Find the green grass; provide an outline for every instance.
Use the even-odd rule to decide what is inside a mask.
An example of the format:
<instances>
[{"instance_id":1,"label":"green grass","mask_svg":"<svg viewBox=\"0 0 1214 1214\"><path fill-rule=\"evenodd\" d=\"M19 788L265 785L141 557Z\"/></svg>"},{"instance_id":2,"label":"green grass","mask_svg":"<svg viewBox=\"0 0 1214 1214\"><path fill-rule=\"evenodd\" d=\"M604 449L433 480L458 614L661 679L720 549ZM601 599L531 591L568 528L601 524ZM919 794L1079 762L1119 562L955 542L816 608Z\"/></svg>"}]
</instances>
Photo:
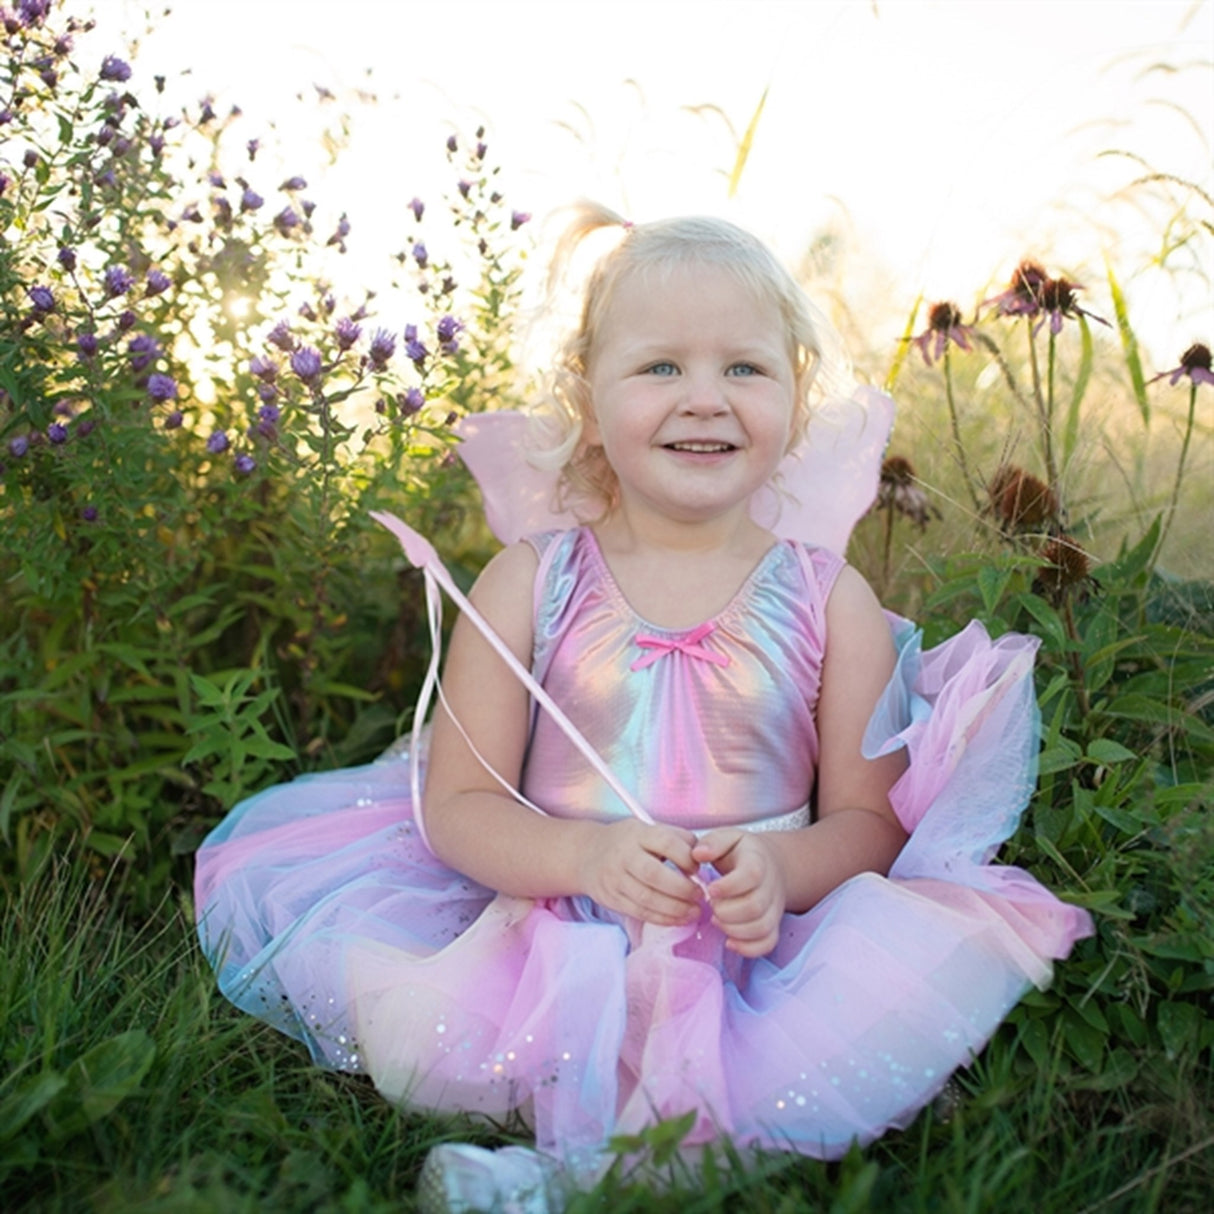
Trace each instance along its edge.
<instances>
[{"instance_id":1,"label":"green grass","mask_svg":"<svg viewBox=\"0 0 1214 1214\"><path fill-rule=\"evenodd\" d=\"M0 924L0 1193L6 1211L406 1211L413 1208L413 1185L427 1149L441 1139L498 1140L487 1129L406 1114L390 1106L362 1079L326 1073L313 1067L301 1047L235 1011L219 996L193 936L188 897L166 900L144 922L131 922L114 891L63 862L3 896ZM782 1157L709 1164L697 1182L678 1170L661 1183L617 1170L570 1210L792 1213L815 1211L1060 1211L1207 1211L1214 1186L1214 1092L1207 1050L1169 1059L1162 1050L1145 1056L1130 1088L1059 1059L1043 1071L1031 1065L1010 1023L959 1082L960 1099L950 1116L928 1110L912 1127L834 1165Z\"/></svg>"}]
</instances>

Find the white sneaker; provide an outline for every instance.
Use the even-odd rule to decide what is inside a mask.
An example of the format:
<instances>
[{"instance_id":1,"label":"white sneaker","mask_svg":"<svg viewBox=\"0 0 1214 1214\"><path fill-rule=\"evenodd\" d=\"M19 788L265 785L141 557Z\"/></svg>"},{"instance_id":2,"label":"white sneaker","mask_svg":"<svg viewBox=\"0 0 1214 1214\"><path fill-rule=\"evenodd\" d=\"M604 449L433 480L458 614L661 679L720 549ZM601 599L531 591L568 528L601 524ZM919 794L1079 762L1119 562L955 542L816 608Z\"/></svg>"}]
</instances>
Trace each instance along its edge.
<instances>
[{"instance_id":1,"label":"white sneaker","mask_svg":"<svg viewBox=\"0 0 1214 1214\"><path fill-rule=\"evenodd\" d=\"M554 1159L527 1147L509 1147L491 1150L467 1144L442 1144L430 1149L418 1180L416 1191L418 1214L561 1214L566 1204L561 1165Z\"/></svg>"}]
</instances>

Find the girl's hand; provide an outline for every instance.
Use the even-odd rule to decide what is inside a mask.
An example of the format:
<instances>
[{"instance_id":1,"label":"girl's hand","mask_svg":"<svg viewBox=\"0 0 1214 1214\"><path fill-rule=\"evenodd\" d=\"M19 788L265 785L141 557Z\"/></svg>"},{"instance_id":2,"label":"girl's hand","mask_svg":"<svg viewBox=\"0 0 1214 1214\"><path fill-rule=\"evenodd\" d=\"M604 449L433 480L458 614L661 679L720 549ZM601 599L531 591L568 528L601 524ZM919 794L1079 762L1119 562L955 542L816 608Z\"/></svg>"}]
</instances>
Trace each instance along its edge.
<instances>
[{"instance_id":1,"label":"girl's hand","mask_svg":"<svg viewBox=\"0 0 1214 1214\"><path fill-rule=\"evenodd\" d=\"M690 876L698 868L691 855L696 838L692 832L668 826L648 825L633 819L603 826L587 850L581 869L582 887L587 895L606 907L659 926L676 926L693 922L700 914L701 892Z\"/></svg>"},{"instance_id":2,"label":"girl's hand","mask_svg":"<svg viewBox=\"0 0 1214 1214\"><path fill-rule=\"evenodd\" d=\"M723 876L706 887L715 925L727 935L727 948L745 957L763 957L776 946L787 897L784 877L774 849L763 835L742 831L735 828L721 828L703 835L691 851L696 864L712 864Z\"/></svg>"}]
</instances>

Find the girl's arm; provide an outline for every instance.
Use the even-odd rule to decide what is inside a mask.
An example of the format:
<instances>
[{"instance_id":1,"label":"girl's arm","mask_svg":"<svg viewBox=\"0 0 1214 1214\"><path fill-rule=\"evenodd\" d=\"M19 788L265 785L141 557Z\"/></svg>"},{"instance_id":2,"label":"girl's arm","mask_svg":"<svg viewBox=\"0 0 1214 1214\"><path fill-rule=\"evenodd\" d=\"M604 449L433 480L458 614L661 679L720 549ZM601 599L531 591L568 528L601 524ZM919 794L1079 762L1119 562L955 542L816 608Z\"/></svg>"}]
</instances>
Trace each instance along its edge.
<instances>
[{"instance_id":1,"label":"girl's arm","mask_svg":"<svg viewBox=\"0 0 1214 1214\"><path fill-rule=\"evenodd\" d=\"M528 898L588 894L603 904L658 924L688 922L698 911L698 889L686 874L696 870L689 853L695 837L688 832L627 821L612 825L542 816L517 802L489 775L440 704L435 714L424 797L424 814L429 842L440 860L491 889ZM487 762L517 789L529 733L531 705L526 689L474 627L461 617L453 630L442 685L452 711ZM516 544L504 550L487 566L468 597L519 660L529 667L533 640L532 601L537 559L529 544ZM664 863L671 858L682 873Z\"/></svg>"},{"instance_id":2,"label":"girl's arm","mask_svg":"<svg viewBox=\"0 0 1214 1214\"><path fill-rule=\"evenodd\" d=\"M708 887L717 922L730 937L730 945L745 955L762 955L775 945L781 914L807 910L850 877L865 871L886 873L908 837L889 804L889 790L906 767L903 751L869 761L861 755L861 739L878 699L894 670L895 652L889 625L871 589L858 573L846 566L836 581L826 607L826 644L817 714L820 749L816 788L817 820L804 830L768 835L723 830L705 836L692 854L697 861L714 863L726 875Z\"/></svg>"}]
</instances>

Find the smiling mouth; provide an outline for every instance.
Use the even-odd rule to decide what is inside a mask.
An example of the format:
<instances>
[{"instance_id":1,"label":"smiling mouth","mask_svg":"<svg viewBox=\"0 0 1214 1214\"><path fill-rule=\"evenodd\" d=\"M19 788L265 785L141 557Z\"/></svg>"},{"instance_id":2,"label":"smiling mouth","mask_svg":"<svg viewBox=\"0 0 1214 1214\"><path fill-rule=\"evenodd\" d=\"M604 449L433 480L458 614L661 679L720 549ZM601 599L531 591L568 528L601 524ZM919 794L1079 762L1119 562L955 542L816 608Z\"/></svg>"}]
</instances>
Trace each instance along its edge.
<instances>
[{"instance_id":1,"label":"smiling mouth","mask_svg":"<svg viewBox=\"0 0 1214 1214\"><path fill-rule=\"evenodd\" d=\"M737 449L733 444L722 442L694 441L684 441L665 444L665 449L683 452L703 454L714 454L730 452Z\"/></svg>"}]
</instances>

